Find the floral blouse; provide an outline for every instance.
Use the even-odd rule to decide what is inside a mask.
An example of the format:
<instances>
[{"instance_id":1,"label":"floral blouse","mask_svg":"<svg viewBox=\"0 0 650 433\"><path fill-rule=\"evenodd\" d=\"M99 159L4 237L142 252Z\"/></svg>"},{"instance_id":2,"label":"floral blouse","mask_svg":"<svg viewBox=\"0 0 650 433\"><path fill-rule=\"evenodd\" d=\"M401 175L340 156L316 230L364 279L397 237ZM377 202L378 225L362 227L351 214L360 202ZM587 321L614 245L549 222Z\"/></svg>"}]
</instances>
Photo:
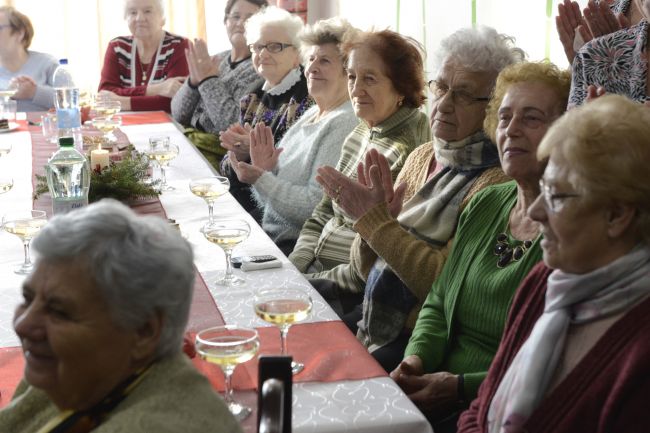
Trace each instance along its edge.
<instances>
[{"instance_id":1,"label":"floral blouse","mask_svg":"<svg viewBox=\"0 0 650 433\"><path fill-rule=\"evenodd\" d=\"M638 25L609 34L592 40L584 45L576 55L573 63L572 80L569 102L569 108L582 104L586 99L588 85L603 86L607 92L625 95L636 101L643 102L649 99L646 94L647 61L646 42L648 34L649 24L646 20L642 20Z\"/></svg>"}]
</instances>

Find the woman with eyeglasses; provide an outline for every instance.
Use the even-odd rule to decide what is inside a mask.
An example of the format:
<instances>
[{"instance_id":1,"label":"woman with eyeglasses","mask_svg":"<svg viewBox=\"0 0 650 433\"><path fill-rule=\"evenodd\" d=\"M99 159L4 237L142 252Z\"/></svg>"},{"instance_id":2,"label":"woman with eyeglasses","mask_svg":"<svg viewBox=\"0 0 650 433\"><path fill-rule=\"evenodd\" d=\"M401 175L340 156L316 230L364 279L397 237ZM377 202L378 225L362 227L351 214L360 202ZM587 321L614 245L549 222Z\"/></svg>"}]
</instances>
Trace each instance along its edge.
<instances>
[{"instance_id":1,"label":"woman with eyeglasses","mask_svg":"<svg viewBox=\"0 0 650 433\"><path fill-rule=\"evenodd\" d=\"M249 19L246 25L246 39L252 55L252 63L260 78L240 101L240 112L239 121L220 133L220 145L229 151L221 163L221 173L230 179L230 192L246 210L260 222L261 215L252 196L250 185L240 182L230 163L250 162L250 132L252 127L261 121L273 131L273 139L277 143L289 129L313 103L308 93L307 82L303 69L300 65L300 41L298 36L303 27L302 19L278 7L268 6Z\"/></svg>"},{"instance_id":2,"label":"woman with eyeglasses","mask_svg":"<svg viewBox=\"0 0 650 433\"><path fill-rule=\"evenodd\" d=\"M15 92L11 98L17 100L17 111L43 111L52 108L54 104L54 90L52 86L52 77L55 70L58 66L57 60L49 54L28 50L35 32L29 18L10 6L1 6L0 11L0 90L11 89Z\"/></svg>"},{"instance_id":3,"label":"woman with eyeglasses","mask_svg":"<svg viewBox=\"0 0 650 433\"><path fill-rule=\"evenodd\" d=\"M541 194L528 210L529 216L541 226L544 263L536 267L517 291L499 349L477 398L459 422L461 432L627 432L650 432L649 400L650 375L650 181L647 166L650 159L650 111L622 96L610 95L569 112L550 129L537 152L538 158L550 160L544 173Z\"/></svg>"},{"instance_id":4,"label":"woman with eyeglasses","mask_svg":"<svg viewBox=\"0 0 650 433\"><path fill-rule=\"evenodd\" d=\"M245 24L251 16L267 5L267 0L228 0L225 7L224 22L231 49L213 56L209 55L205 41L197 39L190 43L186 54L189 70L189 77L171 100L171 115L186 128L185 133L211 164L217 168L226 151L219 144L218 134L238 120L240 99L245 95L252 83L258 79L251 58L251 53L246 43Z\"/></svg>"},{"instance_id":5,"label":"woman with eyeglasses","mask_svg":"<svg viewBox=\"0 0 650 433\"><path fill-rule=\"evenodd\" d=\"M475 193L488 185L507 181L500 168L496 147L482 128L486 107L498 72L508 65L523 60L523 52L514 46L511 39L491 28L484 27L475 29L462 29L443 39L435 56L438 72L435 80L428 82L433 99L431 121L433 141L421 145L409 156L395 183L400 187L395 190L389 175L385 158L374 152L368 153L364 167L365 184L352 180L330 167L321 169L319 178L325 186L325 191L334 191L341 185L338 205L355 219L353 227L357 233L350 254L350 263L336 267L335 271L346 278L333 279L330 284L320 281L318 285L326 299L341 316L343 320L386 371L392 371L401 360L418 312L447 256L446 245L453 236L461 212ZM379 177L372 178L371 171L373 166L378 168Z\"/></svg>"},{"instance_id":6,"label":"woman with eyeglasses","mask_svg":"<svg viewBox=\"0 0 650 433\"><path fill-rule=\"evenodd\" d=\"M516 63L504 69L498 76L493 96L488 106L484 127L496 143L502 169L513 181L488 187L476 194L461 214L449 256L424 302L401 362L390 375L410 398L432 422L436 432L455 431L458 416L475 397L499 345L504 325L515 290L534 265L541 260L539 225L527 215L527 209L540 193L539 181L546 163L536 159L536 150L550 125L565 111L571 76L551 63Z\"/></svg>"}]
</instances>

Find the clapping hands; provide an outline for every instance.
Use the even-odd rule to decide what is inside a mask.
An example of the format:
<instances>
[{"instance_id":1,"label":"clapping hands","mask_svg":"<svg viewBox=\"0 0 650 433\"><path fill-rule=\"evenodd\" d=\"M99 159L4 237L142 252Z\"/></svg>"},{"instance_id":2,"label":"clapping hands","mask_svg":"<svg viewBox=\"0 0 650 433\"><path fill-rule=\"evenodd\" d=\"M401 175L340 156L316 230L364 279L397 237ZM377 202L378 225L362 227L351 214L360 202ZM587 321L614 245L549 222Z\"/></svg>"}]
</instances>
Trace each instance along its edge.
<instances>
[{"instance_id":1,"label":"clapping hands","mask_svg":"<svg viewBox=\"0 0 650 433\"><path fill-rule=\"evenodd\" d=\"M196 38L193 42L189 41L189 47L185 51L187 61L190 74L189 77L189 83L194 86L196 86L207 77L218 75L221 58L217 56L210 56L208 52L207 45L204 40Z\"/></svg>"},{"instance_id":2,"label":"clapping hands","mask_svg":"<svg viewBox=\"0 0 650 433\"><path fill-rule=\"evenodd\" d=\"M282 148L275 148L273 134L271 128L259 122L249 133L250 145L250 156L251 160L250 164L239 160L235 152L229 152L229 158L231 158L231 165L241 182L250 184L254 184L261 175L266 171L272 171L277 165L279 157L283 150Z\"/></svg>"}]
</instances>

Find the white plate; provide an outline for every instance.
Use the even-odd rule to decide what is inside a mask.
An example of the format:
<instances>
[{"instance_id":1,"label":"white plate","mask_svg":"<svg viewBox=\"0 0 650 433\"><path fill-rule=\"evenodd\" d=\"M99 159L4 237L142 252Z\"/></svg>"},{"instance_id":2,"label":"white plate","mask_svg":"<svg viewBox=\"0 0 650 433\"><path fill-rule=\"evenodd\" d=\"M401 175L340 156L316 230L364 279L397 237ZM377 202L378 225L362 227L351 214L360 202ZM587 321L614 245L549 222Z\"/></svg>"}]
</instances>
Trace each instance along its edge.
<instances>
[{"instance_id":1,"label":"white plate","mask_svg":"<svg viewBox=\"0 0 650 433\"><path fill-rule=\"evenodd\" d=\"M20 126L18 123L14 122L9 122L8 126L10 126L6 129L0 129L0 133L3 133L10 132L19 128Z\"/></svg>"}]
</instances>

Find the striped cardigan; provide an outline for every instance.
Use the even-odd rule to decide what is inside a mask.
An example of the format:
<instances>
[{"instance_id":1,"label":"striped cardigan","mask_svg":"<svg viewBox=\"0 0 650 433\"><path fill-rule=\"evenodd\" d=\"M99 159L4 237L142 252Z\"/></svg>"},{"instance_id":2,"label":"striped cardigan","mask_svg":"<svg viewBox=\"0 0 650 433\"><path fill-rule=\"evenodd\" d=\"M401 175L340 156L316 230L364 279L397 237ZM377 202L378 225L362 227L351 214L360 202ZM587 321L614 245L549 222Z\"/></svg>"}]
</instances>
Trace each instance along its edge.
<instances>
[{"instance_id":1,"label":"striped cardigan","mask_svg":"<svg viewBox=\"0 0 650 433\"><path fill-rule=\"evenodd\" d=\"M325 194L312 214L303 226L297 243L289 258L295 266L309 278L327 278L343 286L352 286L351 275L349 265L350 249L356 233L352 227L354 222ZM372 148L377 149L389 162L393 179L397 176L410 152L423 143L430 141L431 134L426 115L414 108L402 107L393 115L377 126L370 128L362 121L347 138L343 146L337 168L340 172L353 179L357 177L356 168L365 156L366 151Z\"/></svg>"},{"instance_id":2,"label":"striped cardigan","mask_svg":"<svg viewBox=\"0 0 650 433\"><path fill-rule=\"evenodd\" d=\"M184 77L190 75L185 56L185 50L188 46L188 39L165 32L158 52L148 65L147 74L148 79L143 81L143 66L137 53L134 60L132 54L135 41L132 36L118 37L110 41L106 51L98 90L108 90L122 96L131 96L131 109L135 111L162 110L169 112L171 99L163 96L145 96L147 84L153 84L162 82L168 78L180 76ZM132 75L132 62L136 68Z\"/></svg>"}]
</instances>

